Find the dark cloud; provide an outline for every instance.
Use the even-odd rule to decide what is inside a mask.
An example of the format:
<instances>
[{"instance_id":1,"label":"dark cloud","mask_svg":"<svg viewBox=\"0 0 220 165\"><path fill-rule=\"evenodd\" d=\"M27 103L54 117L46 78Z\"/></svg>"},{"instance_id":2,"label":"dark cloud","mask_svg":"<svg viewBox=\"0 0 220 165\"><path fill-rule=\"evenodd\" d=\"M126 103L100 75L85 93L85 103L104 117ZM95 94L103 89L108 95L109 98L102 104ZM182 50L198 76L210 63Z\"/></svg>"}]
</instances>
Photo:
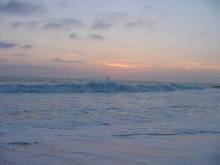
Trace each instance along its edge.
<instances>
[{"instance_id":1,"label":"dark cloud","mask_svg":"<svg viewBox=\"0 0 220 165\"><path fill-rule=\"evenodd\" d=\"M19 44L12 42L4 41L0 41L0 49L8 49L17 47L23 49L29 49L33 48L33 46L29 44L25 44L22 46L19 45Z\"/></svg>"},{"instance_id":2,"label":"dark cloud","mask_svg":"<svg viewBox=\"0 0 220 165\"><path fill-rule=\"evenodd\" d=\"M53 19L38 20L26 21L28 22L20 21L16 21L11 23L10 26L12 28L18 28L22 27L31 28L39 28L49 30L56 30L65 29L69 30L73 28L83 27L84 26L83 22L77 19L71 18L55 18Z\"/></svg>"},{"instance_id":3,"label":"dark cloud","mask_svg":"<svg viewBox=\"0 0 220 165\"><path fill-rule=\"evenodd\" d=\"M9 1L8 1L4 3L0 3L0 12L3 13L12 14L23 15L27 16L31 14L40 14L45 12L46 10L44 5L40 4L34 4L30 2L26 2L18 0L11 0Z\"/></svg>"},{"instance_id":4,"label":"dark cloud","mask_svg":"<svg viewBox=\"0 0 220 165\"><path fill-rule=\"evenodd\" d=\"M133 21L125 23L125 26L128 27L134 27L143 26L144 25L142 21Z\"/></svg>"},{"instance_id":5,"label":"dark cloud","mask_svg":"<svg viewBox=\"0 0 220 165\"><path fill-rule=\"evenodd\" d=\"M96 40L105 40L105 38L101 35L95 34L91 34L87 36L88 38Z\"/></svg>"},{"instance_id":6,"label":"dark cloud","mask_svg":"<svg viewBox=\"0 0 220 165\"><path fill-rule=\"evenodd\" d=\"M114 25L112 23L108 23L104 21L99 21L95 22L92 26L92 29L98 30L101 29L108 29Z\"/></svg>"},{"instance_id":7,"label":"dark cloud","mask_svg":"<svg viewBox=\"0 0 220 165\"><path fill-rule=\"evenodd\" d=\"M72 18L53 18L55 19L35 20L24 22L20 21L12 22L10 26L12 28L26 27L29 28L39 28L51 30L56 29L68 29L80 27L84 26L84 25L80 20Z\"/></svg>"},{"instance_id":8,"label":"dark cloud","mask_svg":"<svg viewBox=\"0 0 220 165\"><path fill-rule=\"evenodd\" d=\"M0 41L0 49L5 49L14 48L18 45L16 43L10 42Z\"/></svg>"},{"instance_id":9,"label":"dark cloud","mask_svg":"<svg viewBox=\"0 0 220 165\"><path fill-rule=\"evenodd\" d=\"M142 27L146 28L147 29L152 32L153 31L155 31L156 27L156 21L154 20L147 20L141 21L143 20L134 20L136 21L132 21L125 23L125 27L129 28Z\"/></svg>"},{"instance_id":10,"label":"dark cloud","mask_svg":"<svg viewBox=\"0 0 220 165\"><path fill-rule=\"evenodd\" d=\"M59 58L55 58L53 59L52 60L52 61L62 63L81 63L84 61L80 60L68 60Z\"/></svg>"},{"instance_id":11,"label":"dark cloud","mask_svg":"<svg viewBox=\"0 0 220 165\"><path fill-rule=\"evenodd\" d=\"M29 44L26 44L20 47L23 49L29 49L33 48L33 46Z\"/></svg>"},{"instance_id":12,"label":"dark cloud","mask_svg":"<svg viewBox=\"0 0 220 165\"><path fill-rule=\"evenodd\" d=\"M62 23L57 23L54 22L50 23L46 23L43 27L43 28L48 29L60 29L65 25L60 24Z\"/></svg>"},{"instance_id":13,"label":"dark cloud","mask_svg":"<svg viewBox=\"0 0 220 165\"><path fill-rule=\"evenodd\" d=\"M80 38L76 33L72 33L69 35L69 39L74 39L75 40Z\"/></svg>"},{"instance_id":14,"label":"dark cloud","mask_svg":"<svg viewBox=\"0 0 220 165\"><path fill-rule=\"evenodd\" d=\"M58 19L55 19L47 21L44 21L47 23L44 23L43 28L46 29L60 29L65 28L69 29L67 28L78 27L82 27L83 25L83 24L80 20L72 18L62 18Z\"/></svg>"}]
</instances>

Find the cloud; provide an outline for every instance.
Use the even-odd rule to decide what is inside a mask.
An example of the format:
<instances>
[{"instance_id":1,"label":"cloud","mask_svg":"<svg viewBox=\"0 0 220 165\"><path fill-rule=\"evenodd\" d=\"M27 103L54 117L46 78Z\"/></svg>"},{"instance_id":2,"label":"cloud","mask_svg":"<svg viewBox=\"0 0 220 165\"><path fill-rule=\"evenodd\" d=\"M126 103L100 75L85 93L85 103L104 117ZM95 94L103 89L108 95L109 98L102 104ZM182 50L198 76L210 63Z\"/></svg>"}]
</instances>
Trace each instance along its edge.
<instances>
[{"instance_id":1,"label":"cloud","mask_svg":"<svg viewBox=\"0 0 220 165\"><path fill-rule=\"evenodd\" d=\"M155 31L155 30L157 26L156 27L157 22L154 20L133 20L135 21L126 22L125 25L126 28L131 28L142 27L146 28L150 31L153 32L151 31Z\"/></svg>"},{"instance_id":2,"label":"cloud","mask_svg":"<svg viewBox=\"0 0 220 165\"><path fill-rule=\"evenodd\" d=\"M15 21L17 22L12 22L10 26L12 28L17 28L23 25L23 22Z\"/></svg>"},{"instance_id":3,"label":"cloud","mask_svg":"<svg viewBox=\"0 0 220 165\"><path fill-rule=\"evenodd\" d=\"M10 42L0 41L0 49L5 49L14 48L18 45L16 43Z\"/></svg>"},{"instance_id":4,"label":"cloud","mask_svg":"<svg viewBox=\"0 0 220 165\"><path fill-rule=\"evenodd\" d=\"M91 34L87 36L89 38L95 40L105 40L105 38L101 35L95 34Z\"/></svg>"},{"instance_id":5,"label":"cloud","mask_svg":"<svg viewBox=\"0 0 220 165\"><path fill-rule=\"evenodd\" d=\"M18 0L11 0L5 3L0 3L0 12L3 13L11 14L22 15L27 16L31 14L40 14L45 12L46 10L44 5L40 4L33 4L30 2L25 2Z\"/></svg>"},{"instance_id":6,"label":"cloud","mask_svg":"<svg viewBox=\"0 0 220 165\"><path fill-rule=\"evenodd\" d=\"M59 23L52 22L50 23L46 23L43 27L46 29L59 29L63 27L63 25Z\"/></svg>"},{"instance_id":7,"label":"cloud","mask_svg":"<svg viewBox=\"0 0 220 165\"><path fill-rule=\"evenodd\" d=\"M42 26L48 22L48 20L46 21L47 20L43 21L45 20L39 21L34 20L30 21L26 21L28 22L20 21L16 21L11 23L10 26L12 28L22 28L26 27L31 28L41 27Z\"/></svg>"},{"instance_id":8,"label":"cloud","mask_svg":"<svg viewBox=\"0 0 220 165\"><path fill-rule=\"evenodd\" d=\"M74 39L75 40L80 38L76 33L72 33L69 35L69 39Z\"/></svg>"},{"instance_id":9,"label":"cloud","mask_svg":"<svg viewBox=\"0 0 220 165\"><path fill-rule=\"evenodd\" d=\"M25 44L22 46L19 45L19 44L12 42L4 41L0 41L0 49L9 49L13 48L18 47L22 49L29 49L33 48L33 46L29 44Z\"/></svg>"},{"instance_id":10,"label":"cloud","mask_svg":"<svg viewBox=\"0 0 220 165\"><path fill-rule=\"evenodd\" d=\"M28 54L24 53L13 53L15 54L10 54L10 55L14 56L25 57L23 56L28 56Z\"/></svg>"},{"instance_id":11,"label":"cloud","mask_svg":"<svg viewBox=\"0 0 220 165\"><path fill-rule=\"evenodd\" d=\"M133 21L125 23L125 26L128 27L135 27L142 26L145 24L141 21Z\"/></svg>"},{"instance_id":12,"label":"cloud","mask_svg":"<svg viewBox=\"0 0 220 165\"><path fill-rule=\"evenodd\" d=\"M123 12L112 12L110 13L104 13L97 16L96 19L91 27L91 28L95 30L108 29L115 25L117 23L119 23L127 19L128 17L127 13Z\"/></svg>"},{"instance_id":13,"label":"cloud","mask_svg":"<svg viewBox=\"0 0 220 165\"><path fill-rule=\"evenodd\" d=\"M153 10L153 6L149 4L145 4L147 5L144 5L144 9L148 11L149 11Z\"/></svg>"},{"instance_id":14,"label":"cloud","mask_svg":"<svg viewBox=\"0 0 220 165\"><path fill-rule=\"evenodd\" d=\"M108 29L113 26L113 24L105 22L106 21L99 21L95 22L92 26L92 29L96 30L103 29Z\"/></svg>"},{"instance_id":15,"label":"cloud","mask_svg":"<svg viewBox=\"0 0 220 165\"><path fill-rule=\"evenodd\" d=\"M81 63L84 61L80 60L68 60L59 58L55 58L53 59L52 60L52 61L62 63Z\"/></svg>"},{"instance_id":16,"label":"cloud","mask_svg":"<svg viewBox=\"0 0 220 165\"><path fill-rule=\"evenodd\" d=\"M83 22L77 19L73 18L67 18L63 17L65 18L56 18L50 19L34 20L25 22L23 21L16 21L11 23L10 26L12 28L18 28L22 27L33 28L38 28L46 30L57 30L64 29L69 30L73 28L83 27L84 26Z\"/></svg>"},{"instance_id":17,"label":"cloud","mask_svg":"<svg viewBox=\"0 0 220 165\"><path fill-rule=\"evenodd\" d=\"M106 66L114 68L125 68L136 69L134 68L139 69L148 68L152 68L153 66L152 64L142 63L139 62L139 63L124 61L103 61L103 62L101 61L100 63Z\"/></svg>"},{"instance_id":18,"label":"cloud","mask_svg":"<svg viewBox=\"0 0 220 165\"><path fill-rule=\"evenodd\" d=\"M23 49L29 49L33 48L33 46L29 44L26 44L20 47Z\"/></svg>"},{"instance_id":19,"label":"cloud","mask_svg":"<svg viewBox=\"0 0 220 165\"><path fill-rule=\"evenodd\" d=\"M80 20L72 18L58 18L60 19L55 19L47 21L46 20L43 26L44 29L60 29L65 28L80 27L84 26L84 25Z\"/></svg>"}]
</instances>

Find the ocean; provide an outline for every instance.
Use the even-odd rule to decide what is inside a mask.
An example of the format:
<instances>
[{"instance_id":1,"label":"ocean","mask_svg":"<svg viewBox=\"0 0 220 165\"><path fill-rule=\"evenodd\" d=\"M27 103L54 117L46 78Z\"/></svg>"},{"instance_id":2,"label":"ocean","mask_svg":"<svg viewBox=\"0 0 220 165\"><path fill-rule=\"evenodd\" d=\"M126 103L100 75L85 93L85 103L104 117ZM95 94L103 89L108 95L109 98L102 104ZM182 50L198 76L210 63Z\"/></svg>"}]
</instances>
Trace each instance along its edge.
<instances>
[{"instance_id":1,"label":"ocean","mask_svg":"<svg viewBox=\"0 0 220 165\"><path fill-rule=\"evenodd\" d=\"M74 80L20 78L0 78L0 164L21 165L126 165L149 165L220 165L220 90L218 85L214 86L206 84L179 83L159 82L138 82L103 80Z\"/></svg>"}]
</instances>

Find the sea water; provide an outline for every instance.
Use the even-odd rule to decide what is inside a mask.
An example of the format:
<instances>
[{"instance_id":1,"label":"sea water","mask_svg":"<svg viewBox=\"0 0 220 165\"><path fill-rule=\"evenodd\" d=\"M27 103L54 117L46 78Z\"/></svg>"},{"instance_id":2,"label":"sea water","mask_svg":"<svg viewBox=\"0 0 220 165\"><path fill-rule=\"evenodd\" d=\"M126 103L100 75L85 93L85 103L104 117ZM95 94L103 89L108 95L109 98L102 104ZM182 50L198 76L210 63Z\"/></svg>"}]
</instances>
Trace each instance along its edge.
<instances>
[{"instance_id":1,"label":"sea water","mask_svg":"<svg viewBox=\"0 0 220 165\"><path fill-rule=\"evenodd\" d=\"M86 80L82 81L77 80L23 79L0 79L0 164L31 165L58 165L62 164L91 165L144 165L148 164L165 165L170 165L174 164L183 165L220 165L220 89L211 87L210 85L179 83L138 82L97 81Z\"/></svg>"}]
</instances>

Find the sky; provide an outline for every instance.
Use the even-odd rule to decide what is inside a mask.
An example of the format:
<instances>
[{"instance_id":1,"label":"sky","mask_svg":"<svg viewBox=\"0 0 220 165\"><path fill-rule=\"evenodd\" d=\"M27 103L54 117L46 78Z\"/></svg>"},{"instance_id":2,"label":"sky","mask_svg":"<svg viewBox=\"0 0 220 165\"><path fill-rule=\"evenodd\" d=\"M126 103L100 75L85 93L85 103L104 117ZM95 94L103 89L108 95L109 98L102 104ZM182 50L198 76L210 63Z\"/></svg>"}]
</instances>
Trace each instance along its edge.
<instances>
[{"instance_id":1,"label":"sky","mask_svg":"<svg viewBox=\"0 0 220 165\"><path fill-rule=\"evenodd\" d=\"M113 79L153 81L174 81L220 83L220 1L215 0L110 0L10 0L0 0L0 76L33 77L49 77L95 79L101 79L107 76Z\"/></svg>"}]
</instances>

